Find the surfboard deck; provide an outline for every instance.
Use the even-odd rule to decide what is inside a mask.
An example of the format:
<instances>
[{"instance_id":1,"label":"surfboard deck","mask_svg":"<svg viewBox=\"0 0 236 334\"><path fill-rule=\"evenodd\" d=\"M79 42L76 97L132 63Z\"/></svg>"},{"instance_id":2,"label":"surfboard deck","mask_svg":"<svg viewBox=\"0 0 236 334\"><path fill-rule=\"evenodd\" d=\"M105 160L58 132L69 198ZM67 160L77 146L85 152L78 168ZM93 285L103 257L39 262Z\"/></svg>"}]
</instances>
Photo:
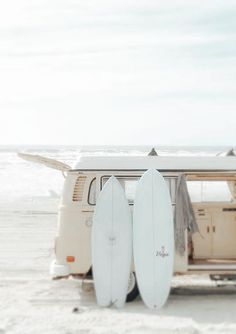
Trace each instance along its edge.
<instances>
[{"instance_id":1,"label":"surfboard deck","mask_svg":"<svg viewBox=\"0 0 236 334\"><path fill-rule=\"evenodd\" d=\"M131 266L132 252L132 222L130 209L122 187L116 178L112 176L106 183L99 196L97 202L94 215L92 229L92 257L93 273L96 296L98 305L106 307L113 305L117 307L123 307L125 303L128 289L128 284Z\"/></svg>"},{"instance_id":2,"label":"surfboard deck","mask_svg":"<svg viewBox=\"0 0 236 334\"><path fill-rule=\"evenodd\" d=\"M169 294L173 272L174 246L174 233L172 207L169 191L164 179L160 173L154 169L150 169L142 176L138 184L134 202L133 223L133 243L135 270L140 293L145 304L152 309L160 309L165 303Z\"/></svg>"}]
</instances>

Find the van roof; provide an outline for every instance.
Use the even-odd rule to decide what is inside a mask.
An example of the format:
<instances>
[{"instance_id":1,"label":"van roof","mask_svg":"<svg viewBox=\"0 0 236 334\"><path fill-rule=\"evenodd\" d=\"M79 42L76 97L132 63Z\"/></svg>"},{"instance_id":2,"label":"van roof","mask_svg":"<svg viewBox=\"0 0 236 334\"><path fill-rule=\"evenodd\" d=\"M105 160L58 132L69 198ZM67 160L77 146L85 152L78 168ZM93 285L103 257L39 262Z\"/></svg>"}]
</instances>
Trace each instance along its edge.
<instances>
[{"instance_id":1,"label":"van roof","mask_svg":"<svg viewBox=\"0 0 236 334\"><path fill-rule=\"evenodd\" d=\"M137 171L146 170L150 168L154 168L160 171L230 171L236 172L236 157L232 156L203 157L189 156L190 157L182 156L81 156L77 162L73 170L79 171L85 170L98 171L103 170L110 171L114 170Z\"/></svg>"}]
</instances>

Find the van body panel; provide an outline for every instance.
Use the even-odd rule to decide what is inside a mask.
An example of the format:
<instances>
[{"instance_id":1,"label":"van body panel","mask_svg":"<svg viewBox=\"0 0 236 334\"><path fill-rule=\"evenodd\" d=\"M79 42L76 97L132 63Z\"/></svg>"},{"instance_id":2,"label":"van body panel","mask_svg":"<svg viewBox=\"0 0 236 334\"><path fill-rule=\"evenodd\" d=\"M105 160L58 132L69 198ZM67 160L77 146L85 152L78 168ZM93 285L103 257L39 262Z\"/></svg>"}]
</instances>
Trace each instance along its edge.
<instances>
[{"instance_id":1,"label":"van body panel","mask_svg":"<svg viewBox=\"0 0 236 334\"><path fill-rule=\"evenodd\" d=\"M66 177L59 209L58 224L56 240L55 255L57 263L69 265L70 274L86 274L91 267L91 228L96 199L106 180L113 174L119 179L128 195L130 190L133 186L132 182L141 177L144 171L151 166L159 170L166 180L171 194L173 209L175 205L175 190L177 177L184 171L187 180L196 181L201 180L226 180L232 184L236 182L236 159L231 157L123 157L86 157L80 159L75 168L68 172ZM196 233L192 238L192 244L189 244L188 232L185 230L185 251L182 256L175 252L174 267L174 273L186 274L184 273L211 272L213 267L204 262L203 268L197 261L218 257L224 259L227 255L232 259L236 258L236 241L234 247L234 231L236 240L236 204L219 202L218 203L192 202L197 222L201 233ZM233 265L228 267L224 264L226 269L222 273L232 272ZM220 245L222 238L219 236L225 233L225 246ZM213 229L221 234L209 235L209 231L213 231ZM221 223L226 219L227 233ZM73 262L67 262L67 256L75 258ZM131 197L130 202L131 212L133 207ZM233 210L235 206L235 211L227 211L227 208ZM135 271L133 263L131 269ZM225 247L225 252L221 251ZM211 252L215 249L215 253Z\"/></svg>"}]
</instances>

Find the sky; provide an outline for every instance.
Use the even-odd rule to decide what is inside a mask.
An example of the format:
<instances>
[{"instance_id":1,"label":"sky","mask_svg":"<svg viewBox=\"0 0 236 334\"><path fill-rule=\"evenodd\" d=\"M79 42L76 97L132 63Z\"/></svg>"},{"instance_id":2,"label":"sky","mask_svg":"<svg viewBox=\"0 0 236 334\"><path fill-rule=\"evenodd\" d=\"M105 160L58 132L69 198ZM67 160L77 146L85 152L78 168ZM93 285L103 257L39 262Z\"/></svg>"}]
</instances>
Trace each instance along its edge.
<instances>
[{"instance_id":1,"label":"sky","mask_svg":"<svg viewBox=\"0 0 236 334\"><path fill-rule=\"evenodd\" d=\"M14 144L119 145L236 145L236 0L207 0L203 1L183 0L42 0L7 0L0 3L0 145Z\"/></svg>"}]
</instances>

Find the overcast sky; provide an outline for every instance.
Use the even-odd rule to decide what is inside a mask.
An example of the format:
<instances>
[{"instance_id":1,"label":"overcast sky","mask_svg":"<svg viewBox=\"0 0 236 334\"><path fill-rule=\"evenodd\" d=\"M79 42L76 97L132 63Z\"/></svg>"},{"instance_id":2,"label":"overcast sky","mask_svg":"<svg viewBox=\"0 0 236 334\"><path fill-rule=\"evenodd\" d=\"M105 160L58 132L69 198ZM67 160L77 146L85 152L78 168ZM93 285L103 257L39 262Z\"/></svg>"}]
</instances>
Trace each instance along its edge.
<instances>
[{"instance_id":1,"label":"overcast sky","mask_svg":"<svg viewBox=\"0 0 236 334\"><path fill-rule=\"evenodd\" d=\"M236 145L236 0L205 1L121 0L7 0L0 3L0 144L105 144Z\"/></svg>"}]
</instances>

